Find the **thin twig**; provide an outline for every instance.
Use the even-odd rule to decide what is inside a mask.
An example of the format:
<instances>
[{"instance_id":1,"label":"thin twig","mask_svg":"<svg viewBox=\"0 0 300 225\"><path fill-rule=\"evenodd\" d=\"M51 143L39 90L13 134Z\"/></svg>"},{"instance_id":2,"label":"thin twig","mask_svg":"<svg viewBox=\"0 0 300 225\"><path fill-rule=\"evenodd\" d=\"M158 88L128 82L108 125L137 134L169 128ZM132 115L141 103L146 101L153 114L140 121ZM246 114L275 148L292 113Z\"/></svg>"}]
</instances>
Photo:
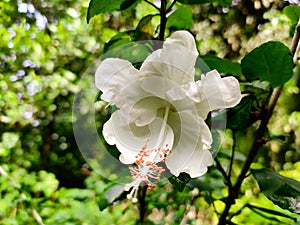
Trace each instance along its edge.
<instances>
[{"instance_id":1,"label":"thin twig","mask_svg":"<svg viewBox=\"0 0 300 225\"><path fill-rule=\"evenodd\" d=\"M176 0L174 0L166 11L166 15L167 14L171 11L173 7L176 3Z\"/></svg>"},{"instance_id":2,"label":"thin twig","mask_svg":"<svg viewBox=\"0 0 300 225\"><path fill-rule=\"evenodd\" d=\"M226 185L231 186L231 182L230 178L226 172L217 158L213 159L215 160L217 169L220 171L224 178L226 183Z\"/></svg>"},{"instance_id":3,"label":"thin twig","mask_svg":"<svg viewBox=\"0 0 300 225\"><path fill-rule=\"evenodd\" d=\"M293 61L295 65L298 59L299 46L300 34L300 19L299 17L298 23L296 27L295 35L294 36L292 42L291 51L293 55Z\"/></svg>"},{"instance_id":4,"label":"thin twig","mask_svg":"<svg viewBox=\"0 0 300 225\"><path fill-rule=\"evenodd\" d=\"M152 6L159 11L160 11L160 8L158 7L153 3L147 0L144 0L144 1Z\"/></svg>"},{"instance_id":5,"label":"thin twig","mask_svg":"<svg viewBox=\"0 0 300 225\"><path fill-rule=\"evenodd\" d=\"M233 141L232 152L230 160L229 168L228 173L229 178L230 180L233 164L233 163L235 155L236 138L236 135L234 131L233 132Z\"/></svg>"}]
</instances>

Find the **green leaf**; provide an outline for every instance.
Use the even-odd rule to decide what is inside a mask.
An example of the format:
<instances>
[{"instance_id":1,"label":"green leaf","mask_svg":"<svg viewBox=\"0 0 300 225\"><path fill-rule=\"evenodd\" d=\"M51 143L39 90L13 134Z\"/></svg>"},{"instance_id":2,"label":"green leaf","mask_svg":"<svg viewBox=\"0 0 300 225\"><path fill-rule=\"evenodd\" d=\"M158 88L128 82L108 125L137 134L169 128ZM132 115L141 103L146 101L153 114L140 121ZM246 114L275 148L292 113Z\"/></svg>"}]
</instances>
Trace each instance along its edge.
<instances>
[{"instance_id":1,"label":"green leaf","mask_svg":"<svg viewBox=\"0 0 300 225\"><path fill-rule=\"evenodd\" d=\"M295 221L297 220L296 218L292 217L291 216L281 212L270 209L257 206L252 205L250 204L246 204L247 207L256 212L257 212L257 210L267 213L274 215L283 217L291 219ZM279 222L281 222L280 220Z\"/></svg>"},{"instance_id":2,"label":"green leaf","mask_svg":"<svg viewBox=\"0 0 300 225\"><path fill-rule=\"evenodd\" d=\"M192 27L193 21L191 8L186 6L181 6L183 7L180 7L169 16L167 22L166 26L169 28L184 29L188 29Z\"/></svg>"},{"instance_id":3,"label":"green leaf","mask_svg":"<svg viewBox=\"0 0 300 225\"><path fill-rule=\"evenodd\" d=\"M123 45L133 42L135 38L135 31L127 31L125 32L121 32L112 37L106 44L105 42L104 49L104 53L108 52L108 51Z\"/></svg>"},{"instance_id":4,"label":"green leaf","mask_svg":"<svg viewBox=\"0 0 300 225\"><path fill-rule=\"evenodd\" d=\"M300 17L300 7L298 6L287 6L283 9L283 13L290 19L293 24L297 24Z\"/></svg>"},{"instance_id":5,"label":"green leaf","mask_svg":"<svg viewBox=\"0 0 300 225\"><path fill-rule=\"evenodd\" d=\"M232 150L226 149L221 150L218 154L218 158L222 158L230 160L232 156ZM244 162L246 159L246 157L243 153L236 151L234 153L234 160Z\"/></svg>"},{"instance_id":6,"label":"green leaf","mask_svg":"<svg viewBox=\"0 0 300 225\"><path fill-rule=\"evenodd\" d=\"M120 10L124 10L129 8L140 1L141 0L123 0L123 1L120 7Z\"/></svg>"},{"instance_id":7,"label":"green leaf","mask_svg":"<svg viewBox=\"0 0 300 225\"><path fill-rule=\"evenodd\" d=\"M158 14L151 14L142 18L139 22L135 30L136 34L136 39L139 40L147 40L152 39L153 33L153 26L151 22L153 18L154 17L160 15Z\"/></svg>"},{"instance_id":8,"label":"green leaf","mask_svg":"<svg viewBox=\"0 0 300 225\"><path fill-rule=\"evenodd\" d=\"M187 183L191 180L191 176L190 178L189 174L182 172L184 173L180 173L178 177L174 176L174 175L168 178L171 184L172 183L178 191L182 192Z\"/></svg>"},{"instance_id":9,"label":"green leaf","mask_svg":"<svg viewBox=\"0 0 300 225\"><path fill-rule=\"evenodd\" d=\"M245 97L244 97L238 105L233 108L227 110L226 114L227 116L227 128L234 130L238 130L243 129L247 127L258 119L251 117L251 112L253 101L255 100L255 96L254 95L250 95ZM254 119L250 121L250 118Z\"/></svg>"},{"instance_id":10,"label":"green leaf","mask_svg":"<svg viewBox=\"0 0 300 225\"><path fill-rule=\"evenodd\" d=\"M91 0L89 4L87 15L87 23L89 23L90 19L97 15L102 13L116 11L123 10L127 9L135 4L136 4L141 0L116 0L112 1L104 0Z\"/></svg>"},{"instance_id":11,"label":"green leaf","mask_svg":"<svg viewBox=\"0 0 300 225\"><path fill-rule=\"evenodd\" d=\"M252 169L251 171L257 181L262 192L275 204L279 206L284 209L290 210L292 212L300 214L300 182L283 176L269 169L255 169L257 170Z\"/></svg>"},{"instance_id":12,"label":"green leaf","mask_svg":"<svg viewBox=\"0 0 300 225\"><path fill-rule=\"evenodd\" d=\"M212 155L216 155L218 152L220 148L221 144L221 136L219 132L217 130L213 129L211 131L213 140L210 151L211 151Z\"/></svg>"},{"instance_id":13,"label":"green leaf","mask_svg":"<svg viewBox=\"0 0 300 225\"><path fill-rule=\"evenodd\" d=\"M231 2L233 0L178 0L178 2L185 4L193 5L196 4L203 4L216 2L220 4L222 6L228 6Z\"/></svg>"},{"instance_id":14,"label":"green leaf","mask_svg":"<svg viewBox=\"0 0 300 225\"><path fill-rule=\"evenodd\" d=\"M296 26L300 17L300 7L298 6L287 6L283 9L283 13L290 19L291 23L290 32L290 36L292 37L295 31Z\"/></svg>"},{"instance_id":15,"label":"green leaf","mask_svg":"<svg viewBox=\"0 0 300 225\"><path fill-rule=\"evenodd\" d=\"M292 74L293 66L293 62L292 55L288 47L280 42L270 41L256 48L243 58L241 62L242 71L248 81L252 81L258 79L264 80L270 82L271 87L276 87L285 83L291 78Z\"/></svg>"},{"instance_id":16,"label":"green leaf","mask_svg":"<svg viewBox=\"0 0 300 225\"><path fill-rule=\"evenodd\" d=\"M211 70L214 69L218 70L220 73L227 74L241 75L242 73L240 64L236 62L232 62L226 59L222 59L210 54L202 56L201 55L201 59L208 65Z\"/></svg>"}]
</instances>

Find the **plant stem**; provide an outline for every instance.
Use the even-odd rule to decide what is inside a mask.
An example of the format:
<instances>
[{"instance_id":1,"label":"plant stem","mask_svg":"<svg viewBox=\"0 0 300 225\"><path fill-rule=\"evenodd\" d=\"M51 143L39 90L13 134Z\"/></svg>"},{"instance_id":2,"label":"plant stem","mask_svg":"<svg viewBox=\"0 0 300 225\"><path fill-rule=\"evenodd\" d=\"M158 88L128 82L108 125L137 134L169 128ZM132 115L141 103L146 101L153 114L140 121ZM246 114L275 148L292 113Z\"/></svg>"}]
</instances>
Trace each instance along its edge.
<instances>
[{"instance_id":1,"label":"plant stem","mask_svg":"<svg viewBox=\"0 0 300 225\"><path fill-rule=\"evenodd\" d=\"M139 210L139 214L140 220L138 224L141 225L145 224L147 216L147 205L146 196L147 186L143 186L139 188L138 194Z\"/></svg>"},{"instance_id":2,"label":"plant stem","mask_svg":"<svg viewBox=\"0 0 300 225\"><path fill-rule=\"evenodd\" d=\"M267 127L273 112L276 104L283 88L283 84L281 86L274 88L270 97L269 103L265 109L262 113L262 117L260 125L257 131L256 137L249 152L249 154L239 175L236 182L232 187L228 186L229 194L227 199L225 208L219 220L219 225L224 225L228 224L227 218L232 205L233 205L238 197L242 183L244 180L249 170L251 165L255 158L260 148L265 142L264 135L267 130ZM299 21L293 39L291 49L293 56L294 64L297 60L298 50L300 35L300 19Z\"/></svg>"},{"instance_id":3,"label":"plant stem","mask_svg":"<svg viewBox=\"0 0 300 225\"><path fill-rule=\"evenodd\" d=\"M167 11L166 12L167 1L165 0L161 0L160 17L160 25L159 40L163 41L164 40L164 36L166 27L167 19L167 15L166 17Z\"/></svg>"},{"instance_id":4,"label":"plant stem","mask_svg":"<svg viewBox=\"0 0 300 225\"><path fill-rule=\"evenodd\" d=\"M233 131L233 139L232 154L230 159L230 163L228 172L229 180L230 180L232 170L233 164L234 159L235 155L236 139L236 133L237 132Z\"/></svg>"},{"instance_id":5,"label":"plant stem","mask_svg":"<svg viewBox=\"0 0 300 225\"><path fill-rule=\"evenodd\" d=\"M146 199L147 186L142 186L138 191L139 212L140 220L138 224L141 225L145 224L147 215L147 211L148 205ZM167 0L161 0L161 7L160 9L152 3L146 0L145 1L153 6L159 10L160 14L160 24L159 37L158 37L160 41L164 41L164 35L166 27L167 18L166 13L167 15ZM166 120L168 116L169 112L169 107L167 107L164 120ZM169 9L171 9L171 8L175 3L171 5ZM165 130L165 128L161 129L164 130ZM161 136L162 134L158 135Z\"/></svg>"}]
</instances>

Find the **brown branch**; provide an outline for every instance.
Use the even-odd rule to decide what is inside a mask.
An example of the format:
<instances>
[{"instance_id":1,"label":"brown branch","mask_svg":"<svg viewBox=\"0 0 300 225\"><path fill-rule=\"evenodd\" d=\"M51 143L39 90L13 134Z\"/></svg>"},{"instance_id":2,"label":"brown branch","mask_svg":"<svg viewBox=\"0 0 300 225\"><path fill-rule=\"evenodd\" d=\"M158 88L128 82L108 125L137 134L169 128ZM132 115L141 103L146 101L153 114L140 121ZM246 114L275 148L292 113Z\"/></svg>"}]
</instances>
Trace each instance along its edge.
<instances>
[{"instance_id":1,"label":"brown branch","mask_svg":"<svg viewBox=\"0 0 300 225\"><path fill-rule=\"evenodd\" d=\"M270 98L269 103L263 114L264 115L261 121L259 128L258 128L255 140L249 152L249 154L239 175L235 184L231 189L229 186L229 194L227 199L225 208L219 220L219 225L226 225L228 221L227 220L231 206L235 203L235 199L237 199L242 184L249 170L251 165L255 158L261 146L265 143L264 136L267 130L267 127L275 107L279 97L283 88L283 84L282 86L277 87L273 90ZM300 19L299 21L293 39L292 43L291 50L293 58L295 64L297 59L299 49L300 31Z\"/></svg>"}]
</instances>

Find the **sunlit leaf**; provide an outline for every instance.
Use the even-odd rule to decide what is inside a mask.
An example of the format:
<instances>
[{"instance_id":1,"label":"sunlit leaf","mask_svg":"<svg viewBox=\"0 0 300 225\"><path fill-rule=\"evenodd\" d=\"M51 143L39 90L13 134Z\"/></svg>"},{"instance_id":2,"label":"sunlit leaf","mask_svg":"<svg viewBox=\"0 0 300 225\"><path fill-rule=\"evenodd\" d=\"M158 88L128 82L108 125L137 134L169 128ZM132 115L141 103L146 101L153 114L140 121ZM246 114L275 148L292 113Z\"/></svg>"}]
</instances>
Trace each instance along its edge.
<instances>
[{"instance_id":1,"label":"sunlit leaf","mask_svg":"<svg viewBox=\"0 0 300 225\"><path fill-rule=\"evenodd\" d=\"M290 36L294 36L293 35L295 31L295 28L299 20L300 16L300 7L298 6L287 6L283 9L283 13L290 19L291 23L290 32Z\"/></svg>"},{"instance_id":2,"label":"sunlit leaf","mask_svg":"<svg viewBox=\"0 0 300 225\"><path fill-rule=\"evenodd\" d=\"M133 31L127 31L125 32L120 32L114 36L106 43L105 42L104 49L104 53L108 52L108 51L120 46L130 43L133 41L134 41L135 32Z\"/></svg>"},{"instance_id":3,"label":"sunlit leaf","mask_svg":"<svg viewBox=\"0 0 300 225\"><path fill-rule=\"evenodd\" d=\"M251 171L257 181L262 192L275 204L279 206L284 209L290 210L292 212L300 214L300 182L283 176L269 169L252 169Z\"/></svg>"},{"instance_id":4,"label":"sunlit leaf","mask_svg":"<svg viewBox=\"0 0 300 225\"><path fill-rule=\"evenodd\" d=\"M151 14L142 18L139 22L137 26L135 32L136 30L136 35L138 40L143 40L152 39L153 31L153 26L151 22L153 18L154 17L158 15L159 14ZM148 38L147 36L148 34ZM149 36L150 35L152 36Z\"/></svg>"},{"instance_id":5,"label":"sunlit leaf","mask_svg":"<svg viewBox=\"0 0 300 225\"><path fill-rule=\"evenodd\" d=\"M293 62L292 55L288 47L286 47L283 43L274 41L270 41L256 48L243 58L242 62L241 60L242 71L248 81L252 81L258 79L270 82L271 87L276 87L285 83L291 78L292 74L293 66Z\"/></svg>"},{"instance_id":6,"label":"sunlit leaf","mask_svg":"<svg viewBox=\"0 0 300 225\"><path fill-rule=\"evenodd\" d=\"M247 207L256 212L259 211L261 211L269 214L278 216L288 218L296 221L296 218L290 216L284 213L270 209L257 206L252 205L250 204L246 204ZM272 217L273 220L277 218ZM283 222L281 221L280 221L278 222Z\"/></svg>"},{"instance_id":7,"label":"sunlit leaf","mask_svg":"<svg viewBox=\"0 0 300 225\"><path fill-rule=\"evenodd\" d=\"M167 23L167 27L171 28L182 29L187 29L191 27L193 23L192 12L190 7L183 6L179 8L168 17Z\"/></svg>"}]
</instances>

